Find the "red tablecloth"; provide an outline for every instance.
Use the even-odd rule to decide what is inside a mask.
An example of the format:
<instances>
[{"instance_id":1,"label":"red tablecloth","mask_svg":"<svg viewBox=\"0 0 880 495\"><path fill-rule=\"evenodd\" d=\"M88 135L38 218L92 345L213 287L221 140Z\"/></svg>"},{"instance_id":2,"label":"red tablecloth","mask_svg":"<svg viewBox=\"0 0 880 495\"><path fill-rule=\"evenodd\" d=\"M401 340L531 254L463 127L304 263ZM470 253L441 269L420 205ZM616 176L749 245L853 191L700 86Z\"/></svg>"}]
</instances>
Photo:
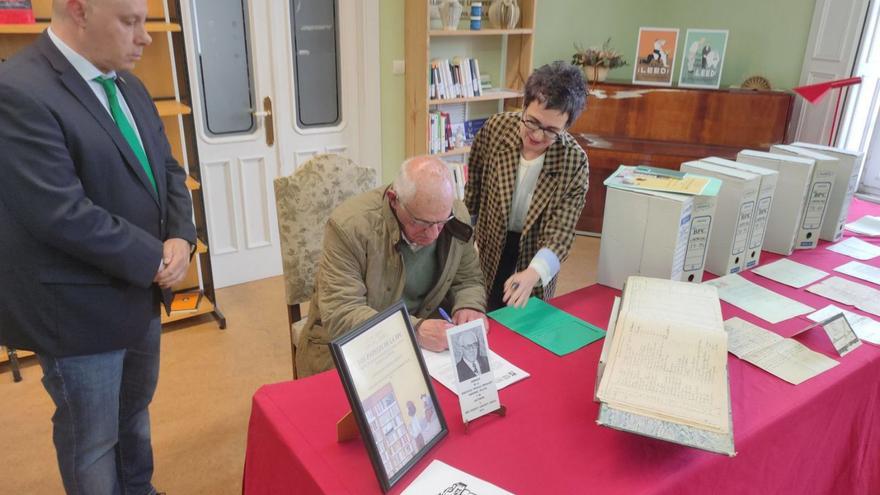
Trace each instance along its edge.
<instances>
[{"instance_id":1,"label":"red tablecloth","mask_svg":"<svg viewBox=\"0 0 880 495\"><path fill-rule=\"evenodd\" d=\"M451 432L390 493L400 492L434 458L519 494L577 493L629 494L816 493L880 494L880 348L867 343L840 359L821 329L796 337L812 349L839 360L842 364L796 387L730 355L729 372L736 454L732 458L597 426L597 404L592 400L601 341L560 358L494 322L489 337L492 350L531 373L531 377L499 392L509 415L481 419L465 435L456 396L435 381L435 388ZM361 439L337 444L335 424L350 408L335 370L298 381L264 386L255 394L249 428L243 489L246 494L365 494L381 492ZM606 327L614 295L620 292L597 284L552 300L554 305L601 327ZM789 258L830 272L851 259L825 249L829 243L822 242L816 250L798 251ZM787 336L810 323L802 316L774 326L723 302L724 319L737 316ZM746 272L745 278L819 309L833 302ZM867 213L880 214L880 207L855 200L850 217L855 219ZM762 264L780 257L764 252ZM867 263L880 267L880 257Z\"/></svg>"}]
</instances>

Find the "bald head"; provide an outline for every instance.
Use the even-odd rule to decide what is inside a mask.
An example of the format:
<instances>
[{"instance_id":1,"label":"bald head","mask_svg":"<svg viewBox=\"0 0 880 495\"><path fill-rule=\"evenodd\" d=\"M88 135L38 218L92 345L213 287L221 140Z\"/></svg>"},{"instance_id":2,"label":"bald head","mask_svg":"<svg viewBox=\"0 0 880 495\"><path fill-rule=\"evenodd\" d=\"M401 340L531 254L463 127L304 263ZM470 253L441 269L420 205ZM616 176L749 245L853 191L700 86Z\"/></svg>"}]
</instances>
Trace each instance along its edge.
<instances>
[{"instance_id":1,"label":"bald head","mask_svg":"<svg viewBox=\"0 0 880 495\"><path fill-rule=\"evenodd\" d=\"M415 200L433 203L438 202L451 205L454 195L453 176L448 166L441 159L431 156L418 156L406 160L402 165L393 185L399 199L404 203L408 204Z\"/></svg>"},{"instance_id":2,"label":"bald head","mask_svg":"<svg viewBox=\"0 0 880 495\"><path fill-rule=\"evenodd\" d=\"M140 58L145 47L151 43L152 39L146 29L146 17L148 13L147 0L53 0L51 29L53 33L72 49L85 58L101 71L106 72L132 69Z\"/></svg>"}]
</instances>

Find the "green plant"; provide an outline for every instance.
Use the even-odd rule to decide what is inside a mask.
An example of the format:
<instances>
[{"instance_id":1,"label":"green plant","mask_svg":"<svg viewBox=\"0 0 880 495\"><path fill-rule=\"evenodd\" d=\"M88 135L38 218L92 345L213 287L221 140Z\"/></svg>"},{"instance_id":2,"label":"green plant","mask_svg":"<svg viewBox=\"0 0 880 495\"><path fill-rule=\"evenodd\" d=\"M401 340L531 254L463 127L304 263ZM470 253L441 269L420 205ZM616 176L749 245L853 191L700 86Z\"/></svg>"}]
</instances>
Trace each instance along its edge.
<instances>
[{"instance_id":1,"label":"green plant","mask_svg":"<svg viewBox=\"0 0 880 495\"><path fill-rule=\"evenodd\" d=\"M591 47L585 49L577 43L574 46L576 51L572 57L572 64L577 65L582 67L591 66L605 67L611 69L626 66L627 62L618 51L610 47L611 38L609 37L603 44L601 48Z\"/></svg>"}]
</instances>

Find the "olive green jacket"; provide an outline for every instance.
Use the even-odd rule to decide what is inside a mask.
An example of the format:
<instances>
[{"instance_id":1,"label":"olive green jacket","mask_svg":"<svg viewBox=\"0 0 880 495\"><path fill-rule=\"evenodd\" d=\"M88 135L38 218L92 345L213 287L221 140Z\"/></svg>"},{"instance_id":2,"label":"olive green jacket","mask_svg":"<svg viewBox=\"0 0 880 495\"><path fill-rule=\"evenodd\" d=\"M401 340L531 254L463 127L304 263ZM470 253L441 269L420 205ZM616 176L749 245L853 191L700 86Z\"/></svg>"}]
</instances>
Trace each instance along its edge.
<instances>
[{"instance_id":1,"label":"olive green jacket","mask_svg":"<svg viewBox=\"0 0 880 495\"><path fill-rule=\"evenodd\" d=\"M302 378L334 367L328 344L333 339L355 328L361 323L401 299L405 282L405 269L399 249L403 241L399 224L386 196L387 185L351 198L339 206L332 214L325 229L322 255L308 317L297 347L296 362L298 375ZM477 253L474 247L467 209L462 202L456 201L453 208L455 218L446 225L437 240L438 278L433 288L426 296L421 307L410 316L415 329L423 319L433 315L440 306L451 313L464 308L485 311L485 290Z\"/></svg>"}]
</instances>

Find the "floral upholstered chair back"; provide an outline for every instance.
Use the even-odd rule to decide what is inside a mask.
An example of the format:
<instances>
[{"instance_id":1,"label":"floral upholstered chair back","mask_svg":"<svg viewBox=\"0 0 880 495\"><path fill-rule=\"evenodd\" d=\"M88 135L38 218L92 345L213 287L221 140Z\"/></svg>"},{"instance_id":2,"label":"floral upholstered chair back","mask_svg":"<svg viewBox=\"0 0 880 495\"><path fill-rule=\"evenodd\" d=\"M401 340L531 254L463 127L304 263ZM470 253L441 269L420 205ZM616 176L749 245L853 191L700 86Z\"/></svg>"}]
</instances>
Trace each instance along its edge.
<instances>
[{"instance_id":1,"label":"floral upholstered chair back","mask_svg":"<svg viewBox=\"0 0 880 495\"><path fill-rule=\"evenodd\" d=\"M300 319L299 304L308 301L313 292L315 278L321 255L324 228L332 211L347 198L375 187L376 174L373 169L360 167L344 156L333 154L320 154L307 161L290 176L277 178L274 182L286 296L291 324Z\"/></svg>"}]
</instances>

